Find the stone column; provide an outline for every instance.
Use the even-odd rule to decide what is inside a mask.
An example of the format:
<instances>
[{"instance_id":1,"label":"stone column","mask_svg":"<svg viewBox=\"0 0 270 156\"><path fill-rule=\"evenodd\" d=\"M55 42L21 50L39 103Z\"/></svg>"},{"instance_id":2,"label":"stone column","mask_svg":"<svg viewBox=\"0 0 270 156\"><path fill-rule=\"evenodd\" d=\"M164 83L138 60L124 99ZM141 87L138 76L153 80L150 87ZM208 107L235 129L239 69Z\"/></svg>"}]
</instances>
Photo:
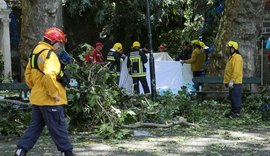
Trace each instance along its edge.
<instances>
[{"instance_id":1,"label":"stone column","mask_svg":"<svg viewBox=\"0 0 270 156\"><path fill-rule=\"evenodd\" d=\"M10 39L9 24L10 20L7 15L7 17L2 18L1 20L3 24L3 34L1 43L2 47L3 56L4 62L4 74L5 78L4 80L5 82L12 81L12 74L11 57L11 52L10 43Z\"/></svg>"}]
</instances>

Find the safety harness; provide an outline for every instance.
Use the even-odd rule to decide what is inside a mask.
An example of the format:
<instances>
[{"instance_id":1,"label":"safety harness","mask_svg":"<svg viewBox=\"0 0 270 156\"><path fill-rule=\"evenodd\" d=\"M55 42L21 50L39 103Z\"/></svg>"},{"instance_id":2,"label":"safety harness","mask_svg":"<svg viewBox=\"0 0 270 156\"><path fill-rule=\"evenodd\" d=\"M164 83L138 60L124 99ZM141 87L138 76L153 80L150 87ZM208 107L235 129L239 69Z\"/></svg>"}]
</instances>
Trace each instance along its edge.
<instances>
[{"instance_id":1,"label":"safety harness","mask_svg":"<svg viewBox=\"0 0 270 156\"><path fill-rule=\"evenodd\" d=\"M32 69L36 69L38 70L43 74L45 73L43 71L39 69L38 64L39 55L45 51L45 50L49 50L48 55L47 53L46 59L49 59L52 51L52 49L44 49L39 52L35 54L33 52L30 56L30 65Z\"/></svg>"},{"instance_id":2,"label":"safety harness","mask_svg":"<svg viewBox=\"0 0 270 156\"><path fill-rule=\"evenodd\" d=\"M44 51L49 50L48 55L47 53L46 59L49 59L52 51L52 49L44 49L39 52L35 54L32 51L32 54L30 56L30 63L31 69L36 69L41 72L41 73L45 75L43 71L40 68L39 70L38 63L39 55L44 52ZM69 74L62 70L61 70L57 77L57 81L61 82L63 84L68 87L69 87L69 82L70 78Z\"/></svg>"}]
</instances>

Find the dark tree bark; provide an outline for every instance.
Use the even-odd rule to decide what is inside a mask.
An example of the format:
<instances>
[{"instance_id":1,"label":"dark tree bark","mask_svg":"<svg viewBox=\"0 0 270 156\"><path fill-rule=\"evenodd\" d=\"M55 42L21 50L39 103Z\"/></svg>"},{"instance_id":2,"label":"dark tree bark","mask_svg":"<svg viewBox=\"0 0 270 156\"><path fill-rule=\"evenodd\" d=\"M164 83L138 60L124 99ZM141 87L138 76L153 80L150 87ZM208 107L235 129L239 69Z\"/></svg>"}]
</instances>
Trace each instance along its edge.
<instances>
[{"instance_id":1,"label":"dark tree bark","mask_svg":"<svg viewBox=\"0 0 270 156\"><path fill-rule=\"evenodd\" d=\"M263 17L263 1L257 0L251 0L247 1L239 0L225 0L225 10L222 17L220 24L218 33L216 39L216 52L212 55L211 59L212 63L209 67L209 75L215 76L220 75L218 76L223 76L225 65L228 60L226 49L226 44L229 40L233 40L239 43L239 50L242 55L244 62L244 76L255 76L255 72L256 70L255 65L258 60L257 42L259 38L262 27Z\"/></svg>"},{"instance_id":2,"label":"dark tree bark","mask_svg":"<svg viewBox=\"0 0 270 156\"><path fill-rule=\"evenodd\" d=\"M21 36L19 48L20 57L21 69L21 78L24 79L24 71L27 64L28 59L31 52L37 43L42 40L45 29L49 27L55 26L61 29L63 28L62 25L62 5L61 0L22 0L22 13Z\"/></svg>"}]
</instances>

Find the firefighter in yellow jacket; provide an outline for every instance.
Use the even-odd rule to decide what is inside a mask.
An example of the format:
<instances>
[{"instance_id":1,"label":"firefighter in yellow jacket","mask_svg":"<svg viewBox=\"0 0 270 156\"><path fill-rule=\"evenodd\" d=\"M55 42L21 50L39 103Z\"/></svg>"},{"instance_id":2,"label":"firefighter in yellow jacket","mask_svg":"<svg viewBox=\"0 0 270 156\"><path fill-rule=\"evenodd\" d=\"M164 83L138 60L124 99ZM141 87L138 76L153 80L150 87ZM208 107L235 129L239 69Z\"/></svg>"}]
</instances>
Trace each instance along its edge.
<instances>
[{"instance_id":1,"label":"firefighter in yellow jacket","mask_svg":"<svg viewBox=\"0 0 270 156\"><path fill-rule=\"evenodd\" d=\"M203 50L202 45L199 40L193 40L192 43L192 45L194 49L192 53L192 55L190 59L186 60L182 60L182 64L183 63L191 64L191 69L193 73L193 77L201 77L204 71L203 68L203 64L204 64L206 60L206 56ZM195 84L196 90L200 89L199 88L199 85L202 85L200 84Z\"/></svg>"},{"instance_id":2,"label":"firefighter in yellow jacket","mask_svg":"<svg viewBox=\"0 0 270 156\"><path fill-rule=\"evenodd\" d=\"M63 105L67 104L66 90L63 84L57 81L57 77L59 76L61 69L61 65L56 53L58 49L66 43L66 37L63 31L57 28L53 27L46 30L43 36L44 40L38 43L38 44L34 49L27 65L25 73L25 78L27 85L31 88L30 101L32 105L32 120L30 125L20 139L17 144L17 149L14 156L25 156L28 151L32 148L38 139L45 125L46 125L53 140L59 151L65 156L73 156L73 148L70 142L68 135L67 125L65 120L64 113Z\"/></svg>"},{"instance_id":3,"label":"firefighter in yellow jacket","mask_svg":"<svg viewBox=\"0 0 270 156\"><path fill-rule=\"evenodd\" d=\"M234 118L236 117L240 117L240 115L242 107L242 91L243 71L243 60L238 50L238 43L234 41L229 41L226 46L227 46L229 54L230 54L229 60L226 65L224 73L224 83L229 89L229 96L231 104L231 108L230 112L226 113L224 117L230 117Z\"/></svg>"}]
</instances>

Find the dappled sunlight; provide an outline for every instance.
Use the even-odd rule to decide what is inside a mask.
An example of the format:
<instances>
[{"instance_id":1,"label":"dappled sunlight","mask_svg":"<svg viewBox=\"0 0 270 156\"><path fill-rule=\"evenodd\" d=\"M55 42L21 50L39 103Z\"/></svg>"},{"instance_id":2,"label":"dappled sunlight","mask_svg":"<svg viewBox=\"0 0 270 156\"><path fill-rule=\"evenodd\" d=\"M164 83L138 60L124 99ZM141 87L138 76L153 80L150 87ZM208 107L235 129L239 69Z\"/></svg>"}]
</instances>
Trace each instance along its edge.
<instances>
[{"instance_id":1,"label":"dappled sunlight","mask_svg":"<svg viewBox=\"0 0 270 156\"><path fill-rule=\"evenodd\" d=\"M106 143L97 138L91 137L89 139L81 140L80 138L72 137L76 143L74 143L74 152L78 155L82 156L87 155L135 155L183 155L196 155L200 154L211 155L235 155L236 152L239 155L249 153L252 155L267 155L270 151L270 135L267 129L259 129L258 129L234 130L217 129L208 134L196 135L185 134L184 132L176 135L166 135L147 137L133 137L127 140L122 140L115 144ZM57 155L59 153L52 144L52 140L47 136L43 136L38 142L36 148L32 149L29 154L35 153L38 151L43 151L42 153ZM4 150L6 154L12 154L16 146L16 142L14 140L9 146L4 143L0 143L0 149Z\"/></svg>"},{"instance_id":2,"label":"dappled sunlight","mask_svg":"<svg viewBox=\"0 0 270 156\"><path fill-rule=\"evenodd\" d=\"M269 132L262 133L261 131L255 132L249 132L226 130L218 129L215 134L194 137L184 136L172 136L154 137L144 138L141 140L135 140L121 143L116 145L119 148L126 148L134 150L153 151L154 153L157 149L161 151L170 151L170 153L193 154L196 153L209 153L209 149L215 148L221 153L232 152L236 150L243 151L254 149L259 149L256 151L251 152L253 153L260 152L265 153L270 151L269 138Z\"/></svg>"},{"instance_id":3,"label":"dappled sunlight","mask_svg":"<svg viewBox=\"0 0 270 156\"><path fill-rule=\"evenodd\" d=\"M270 136L270 132L264 132L262 135L262 132L246 132L240 131L224 130L218 130L218 133L222 135L222 134L227 133L229 133L230 134L232 138L239 138L247 140L261 140L270 139L266 136Z\"/></svg>"},{"instance_id":4,"label":"dappled sunlight","mask_svg":"<svg viewBox=\"0 0 270 156\"><path fill-rule=\"evenodd\" d=\"M254 147L260 147L259 150L264 152L268 152L270 150L269 139L269 133L265 134L264 134L260 132L256 133L257 132L249 132L221 130L217 130L218 134L202 136L185 140L181 147L182 149L181 151L185 153L198 153L196 152L202 153L206 152L211 148L215 147L216 148L218 147L221 151L225 150L225 153L228 149L228 151L232 151L236 148L239 150L243 149L241 150L251 149L250 146L252 146L254 151Z\"/></svg>"},{"instance_id":5,"label":"dappled sunlight","mask_svg":"<svg viewBox=\"0 0 270 156\"><path fill-rule=\"evenodd\" d=\"M118 144L117 147L125 148L134 149L147 150L151 150L155 149L161 145L162 144L162 140L161 142L153 142L149 140L146 140L134 141L135 140L123 143Z\"/></svg>"},{"instance_id":6,"label":"dappled sunlight","mask_svg":"<svg viewBox=\"0 0 270 156\"><path fill-rule=\"evenodd\" d=\"M83 147L76 148L75 147L74 152L76 152L77 155L88 155L92 153L98 153L100 155L108 155L116 150L112 148L114 147L108 146L110 145L98 144L90 144L88 145L87 145Z\"/></svg>"}]
</instances>

